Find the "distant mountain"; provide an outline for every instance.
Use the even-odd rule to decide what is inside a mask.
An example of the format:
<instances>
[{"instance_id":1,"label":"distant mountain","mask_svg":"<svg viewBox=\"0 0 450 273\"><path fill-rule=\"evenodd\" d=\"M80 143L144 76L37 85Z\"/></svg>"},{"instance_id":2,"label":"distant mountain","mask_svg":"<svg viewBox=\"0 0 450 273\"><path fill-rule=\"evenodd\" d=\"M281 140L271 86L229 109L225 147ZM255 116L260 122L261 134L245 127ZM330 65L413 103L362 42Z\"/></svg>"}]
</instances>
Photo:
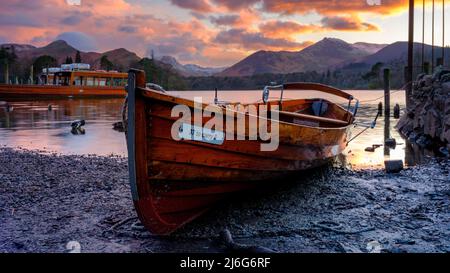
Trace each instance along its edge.
<instances>
[{"instance_id":1,"label":"distant mountain","mask_svg":"<svg viewBox=\"0 0 450 273\"><path fill-rule=\"evenodd\" d=\"M226 69L224 68L219 68L203 67L198 65L192 64L186 64L184 65L178 62L174 57L170 56L164 56L158 60L163 63L168 64L170 65L182 75L187 77L194 76L198 77L199 76L211 76L217 73L219 73Z\"/></svg>"},{"instance_id":2,"label":"distant mountain","mask_svg":"<svg viewBox=\"0 0 450 273\"><path fill-rule=\"evenodd\" d=\"M15 44L11 43L9 44L2 44L1 47L8 48L12 48L13 46L16 53L16 54L19 53L33 49L37 48L36 47L31 45L23 44Z\"/></svg>"},{"instance_id":3,"label":"distant mountain","mask_svg":"<svg viewBox=\"0 0 450 273\"><path fill-rule=\"evenodd\" d=\"M19 59L23 62L32 63L32 60L38 57L43 55L47 55L51 56L56 59L59 63L63 63L68 56L72 57L74 60L77 50L66 42L61 40L58 40L47 45L43 47L36 47L29 45L16 45L12 44L2 45L2 47L9 47L14 46L14 50ZM80 52L81 57L84 62L92 64L97 59L101 56L101 54L92 52L86 53L84 52Z\"/></svg>"},{"instance_id":4,"label":"distant mountain","mask_svg":"<svg viewBox=\"0 0 450 273\"><path fill-rule=\"evenodd\" d=\"M114 65L116 70L125 71L126 71L135 64L141 60L141 58L134 53L127 50L123 48L119 48L119 49L112 50L104 53L99 56L93 63L93 67L96 69L100 69L100 60L102 56L106 56Z\"/></svg>"},{"instance_id":5,"label":"distant mountain","mask_svg":"<svg viewBox=\"0 0 450 273\"><path fill-rule=\"evenodd\" d=\"M291 52L283 51L279 52L267 51L259 51L251 55L238 63L218 74L218 76L248 76L267 73L274 74L285 74L299 72L313 71L322 72L334 68L339 65L350 63L368 56L384 47L386 45L380 45L364 43L350 44L342 40L333 38L326 38L298 52Z\"/></svg>"},{"instance_id":6,"label":"distant mountain","mask_svg":"<svg viewBox=\"0 0 450 273\"><path fill-rule=\"evenodd\" d=\"M373 54L362 58L353 63L352 63L342 68L349 69L353 68L366 70L372 66L377 63L382 63L389 67L394 68L400 70L406 66L408 57L408 42L404 42L400 41L386 46L380 50ZM416 68L420 66L422 61L421 57L422 45L421 43L414 43L414 62ZM432 46L427 44L424 45L425 61L427 62L431 62L432 50ZM437 59L441 57L442 51L442 47L435 46L435 64L437 63ZM445 62L446 64L450 63L450 48L446 47L445 50Z\"/></svg>"},{"instance_id":7,"label":"distant mountain","mask_svg":"<svg viewBox=\"0 0 450 273\"><path fill-rule=\"evenodd\" d=\"M59 64L64 63L67 57L71 57L74 61L77 51L78 50L62 40L57 40L43 47L35 47L31 45L9 44L4 44L0 46L11 50L13 48L20 61L20 63L26 66L31 65L32 61L42 55L49 55L56 59ZM84 52L80 51L80 55L83 63L88 63L95 69L100 69L100 60L103 55L106 55L110 61L114 64L117 69L125 71L133 65L141 60L136 54L125 49L121 48L103 53L91 52Z\"/></svg>"},{"instance_id":8,"label":"distant mountain","mask_svg":"<svg viewBox=\"0 0 450 273\"><path fill-rule=\"evenodd\" d=\"M351 44L355 47L367 52L371 54L373 54L381 50L387 46L389 45L387 44L377 44L361 42L356 42L358 43Z\"/></svg>"}]
</instances>

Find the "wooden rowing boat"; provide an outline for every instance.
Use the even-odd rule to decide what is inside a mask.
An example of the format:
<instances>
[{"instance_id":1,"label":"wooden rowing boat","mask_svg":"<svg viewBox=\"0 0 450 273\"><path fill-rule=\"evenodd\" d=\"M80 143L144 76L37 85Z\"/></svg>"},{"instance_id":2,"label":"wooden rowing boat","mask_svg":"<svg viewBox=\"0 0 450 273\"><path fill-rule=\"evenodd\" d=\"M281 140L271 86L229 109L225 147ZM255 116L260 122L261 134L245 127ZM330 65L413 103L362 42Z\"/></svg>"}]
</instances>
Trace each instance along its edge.
<instances>
[{"instance_id":1,"label":"wooden rowing boat","mask_svg":"<svg viewBox=\"0 0 450 273\"><path fill-rule=\"evenodd\" d=\"M262 140L232 140L224 139L219 143L200 141L190 139L176 140L171 136L171 128L178 118L171 116L171 111L175 105L184 105L194 109L194 101L173 96L163 92L146 88L145 73L138 70L130 70L127 89L128 95L124 110L124 122L126 126L129 163L130 184L135 207L141 221L153 234L168 235L203 213L218 201L234 193L258 187L263 181L280 179L296 172L324 165L343 151L347 144L349 130L357 110L351 111L349 106L354 97L342 91L325 85L306 83L294 83L281 86L284 90L316 90L339 96L350 101L347 109L324 99L303 99L270 101L244 105L244 106L265 104L273 108L278 105L279 121L268 119L268 123L279 122L279 147L273 151L260 151ZM212 118L202 117L202 126ZM252 115L246 112L245 118L248 122ZM203 104L201 109L206 110L207 105ZM229 105L217 105L226 109ZM320 108L317 114L317 106L319 102ZM244 132L248 135L248 126Z\"/></svg>"}]
</instances>

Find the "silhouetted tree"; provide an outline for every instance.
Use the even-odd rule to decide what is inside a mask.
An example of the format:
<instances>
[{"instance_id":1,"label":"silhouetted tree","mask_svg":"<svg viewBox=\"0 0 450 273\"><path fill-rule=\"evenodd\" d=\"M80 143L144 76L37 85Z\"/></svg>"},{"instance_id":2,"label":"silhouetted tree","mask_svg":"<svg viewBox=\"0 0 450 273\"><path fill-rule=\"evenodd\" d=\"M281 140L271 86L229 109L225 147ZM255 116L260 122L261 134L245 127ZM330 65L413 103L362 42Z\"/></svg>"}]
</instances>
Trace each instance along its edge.
<instances>
[{"instance_id":1,"label":"silhouetted tree","mask_svg":"<svg viewBox=\"0 0 450 273\"><path fill-rule=\"evenodd\" d=\"M381 86L380 76L381 70L384 65L383 63L379 62L378 62L372 66L371 71L370 71L362 76L363 79L369 82L369 88L374 89L380 88Z\"/></svg>"},{"instance_id":2,"label":"silhouetted tree","mask_svg":"<svg viewBox=\"0 0 450 273\"><path fill-rule=\"evenodd\" d=\"M81 55L80 51L77 51L75 59L75 63L81 63L82 62Z\"/></svg>"},{"instance_id":3,"label":"silhouetted tree","mask_svg":"<svg viewBox=\"0 0 450 273\"><path fill-rule=\"evenodd\" d=\"M57 62L57 61L54 57L47 55L42 55L34 60L33 64L34 74L37 75L42 72L43 69L49 67L54 67L58 65Z\"/></svg>"},{"instance_id":4,"label":"silhouetted tree","mask_svg":"<svg viewBox=\"0 0 450 273\"><path fill-rule=\"evenodd\" d=\"M100 64L101 69L106 70L108 71L113 69L114 67L113 63L110 61L106 55L104 55L101 57Z\"/></svg>"},{"instance_id":5,"label":"silhouetted tree","mask_svg":"<svg viewBox=\"0 0 450 273\"><path fill-rule=\"evenodd\" d=\"M10 49L2 47L0 49L0 63L2 67L4 70L4 79L6 83L6 78L10 79L9 78L9 72L11 68L15 63L17 59L17 55L15 53L15 49L13 45Z\"/></svg>"},{"instance_id":6,"label":"silhouetted tree","mask_svg":"<svg viewBox=\"0 0 450 273\"><path fill-rule=\"evenodd\" d=\"M72 57L68 56L67 58L66 56L65 64L72 64L73 62L73 61Z\"/></svg>"}]
</instances>

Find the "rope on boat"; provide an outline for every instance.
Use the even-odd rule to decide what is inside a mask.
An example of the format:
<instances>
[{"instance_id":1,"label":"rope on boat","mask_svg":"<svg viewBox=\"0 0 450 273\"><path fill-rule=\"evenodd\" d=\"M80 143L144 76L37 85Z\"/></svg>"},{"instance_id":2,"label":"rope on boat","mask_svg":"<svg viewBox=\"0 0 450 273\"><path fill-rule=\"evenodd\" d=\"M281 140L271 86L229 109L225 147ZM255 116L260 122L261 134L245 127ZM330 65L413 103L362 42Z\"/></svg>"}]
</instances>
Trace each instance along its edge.
<instances>
[{"instance_id":1,"label":"rope on boat","mask_svg":"<svg viewBox=\"0 0 450 273\"><path fill-rule=\"evenodd\" d=\"M404 91L407 86L413 82L408 82L399 89L398 90L394 90L389 93L390 95L393 94L403 91ZM377 98L369 100L359 101L362 103L377 101L387 96L386 95L386 94L383 95Z\"/></svg>"},{"instance_id":2,"label":"rope on boat","mask_svg":"<svg viewBox=\"0 0 450 273\"><path fill-rule=\"evenodd\" d=\"M369 125L361 125L355 124L355 126L362 126L367 127L364 129L359 133L347 142L347 145L361 135L369 129L374 129L376 125L377 120L380 115L380 113L378 112L373 122Z\"/></svg>"}]
</instances>

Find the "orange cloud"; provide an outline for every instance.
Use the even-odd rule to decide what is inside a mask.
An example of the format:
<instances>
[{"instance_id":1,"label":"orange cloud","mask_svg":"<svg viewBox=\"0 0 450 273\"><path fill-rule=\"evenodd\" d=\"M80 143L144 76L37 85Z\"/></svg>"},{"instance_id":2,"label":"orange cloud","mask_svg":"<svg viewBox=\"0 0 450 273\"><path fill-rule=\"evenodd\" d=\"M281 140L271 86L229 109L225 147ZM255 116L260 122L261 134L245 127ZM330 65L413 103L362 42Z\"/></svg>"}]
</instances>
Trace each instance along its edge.
<instances>
[{"instance_id":1,"label":"orange cloud","mask_svg":"<svg viewBox=\"0 0 450 273\"><path fill-rule=\"evenodd\" d=\"M182 8L189 9L196 12L203 13L211 12L212 8L208 2L204 0L169 0L172 4L178 6Z\"/></svg>"},{"instance_id":2,"label":"orange cloud","mask_svg":"<svg viewBox=\"0 0 450 273\"><path fill-rule=\"evenodd\" d=\"M138 0L82 0L79 6L68 5L65 0L9 0L3 2L0 11L0 37L1 41L32 44L39 46L45 45L60 37L76 36L94 40L99 52L121 47L135 52L144 57L152 48L160 54L172 55L183 62L191 62L211 66L221 66L228 65L256 50L300 50L313 42L297 40L296 35L306 33L335 30L340 31L373 31L378 30L377 26L360 20L359 13L391 14L406 7L406 0L382 0L382 6L368 6L365 0L308 0L170 0L160 1ZM277 14L280 19L284 13L304 14L315 12L324 19L313 25L283 20L277 21L273 19ZM180 12L177 7L189 11Z\"/></svg>"},{"instance_id":3,"label":"orange cloud","mask_svg":"<svg viewBox=\"0 0 450 273\"><path fill-rule=\"evenodd\" d=\"M298 42L294 40L285 38L278 38L267 36L260 32L250 32L244 29L232 29L220 32L214 40L214 42L221 44L228 45L232 45L238 48L245 50L258 50L262 49L273 50L299 50L304 48L310 44L310 42Z\"/></svg>"},{"instance_id":4,"label":"orange cloud","mask_svg":"<svg viewBox=\"0 0 450 273\"><path fill-rule=\"evenodd\" d=\"M209 19L211 22L217 26L224 26L237 27L242 28L251 29L254 24L262 20L260 14L252 10L242 10L237 13L226 13L214 16L214 15L210 16Z\"/></svg>"},{"instance_id":5,"label":"orange cloud","mask_svg":"<svg viewBox=\"0 0 450 273\"><path fill-rule=\"evenodd\" d=\"M264 10L270 12L284 14L306 14L314 11L320 14L326 15L347 14L372 13L383 14L392 14L404 10L408 7L408 0L381 0L381 5L371 5L365 0L344 0L340 1L320 0L316 0L312 1L308 0L262 0Z\"/></svg>"},{"instance_id":6,"label":"orange cloud","mask_svg":"<svg viewBox=\"0 0 450 273\"><path fill-rule=\"evenodd\" d=\"M319 31L321 28L320 26L312 25L305 25L301 24L291 21L270 21L259 25L260 31L266 35L272 37L290 37L294 35L306 33L310 33L315 31Z\"/></svg>"},{"instance_id":7,"label":"orange cloud","mask_svg":"<svg viewBox=\"0 0 450 273\"><path fill-rule=\"evenodd\" d=\"M330 16L331 17L325 17L321 19L322 26L326 29L344 31L379 31L378 27L374 25L369 23L363 22L357 17Z\"/></svg>"}]
</instances>

